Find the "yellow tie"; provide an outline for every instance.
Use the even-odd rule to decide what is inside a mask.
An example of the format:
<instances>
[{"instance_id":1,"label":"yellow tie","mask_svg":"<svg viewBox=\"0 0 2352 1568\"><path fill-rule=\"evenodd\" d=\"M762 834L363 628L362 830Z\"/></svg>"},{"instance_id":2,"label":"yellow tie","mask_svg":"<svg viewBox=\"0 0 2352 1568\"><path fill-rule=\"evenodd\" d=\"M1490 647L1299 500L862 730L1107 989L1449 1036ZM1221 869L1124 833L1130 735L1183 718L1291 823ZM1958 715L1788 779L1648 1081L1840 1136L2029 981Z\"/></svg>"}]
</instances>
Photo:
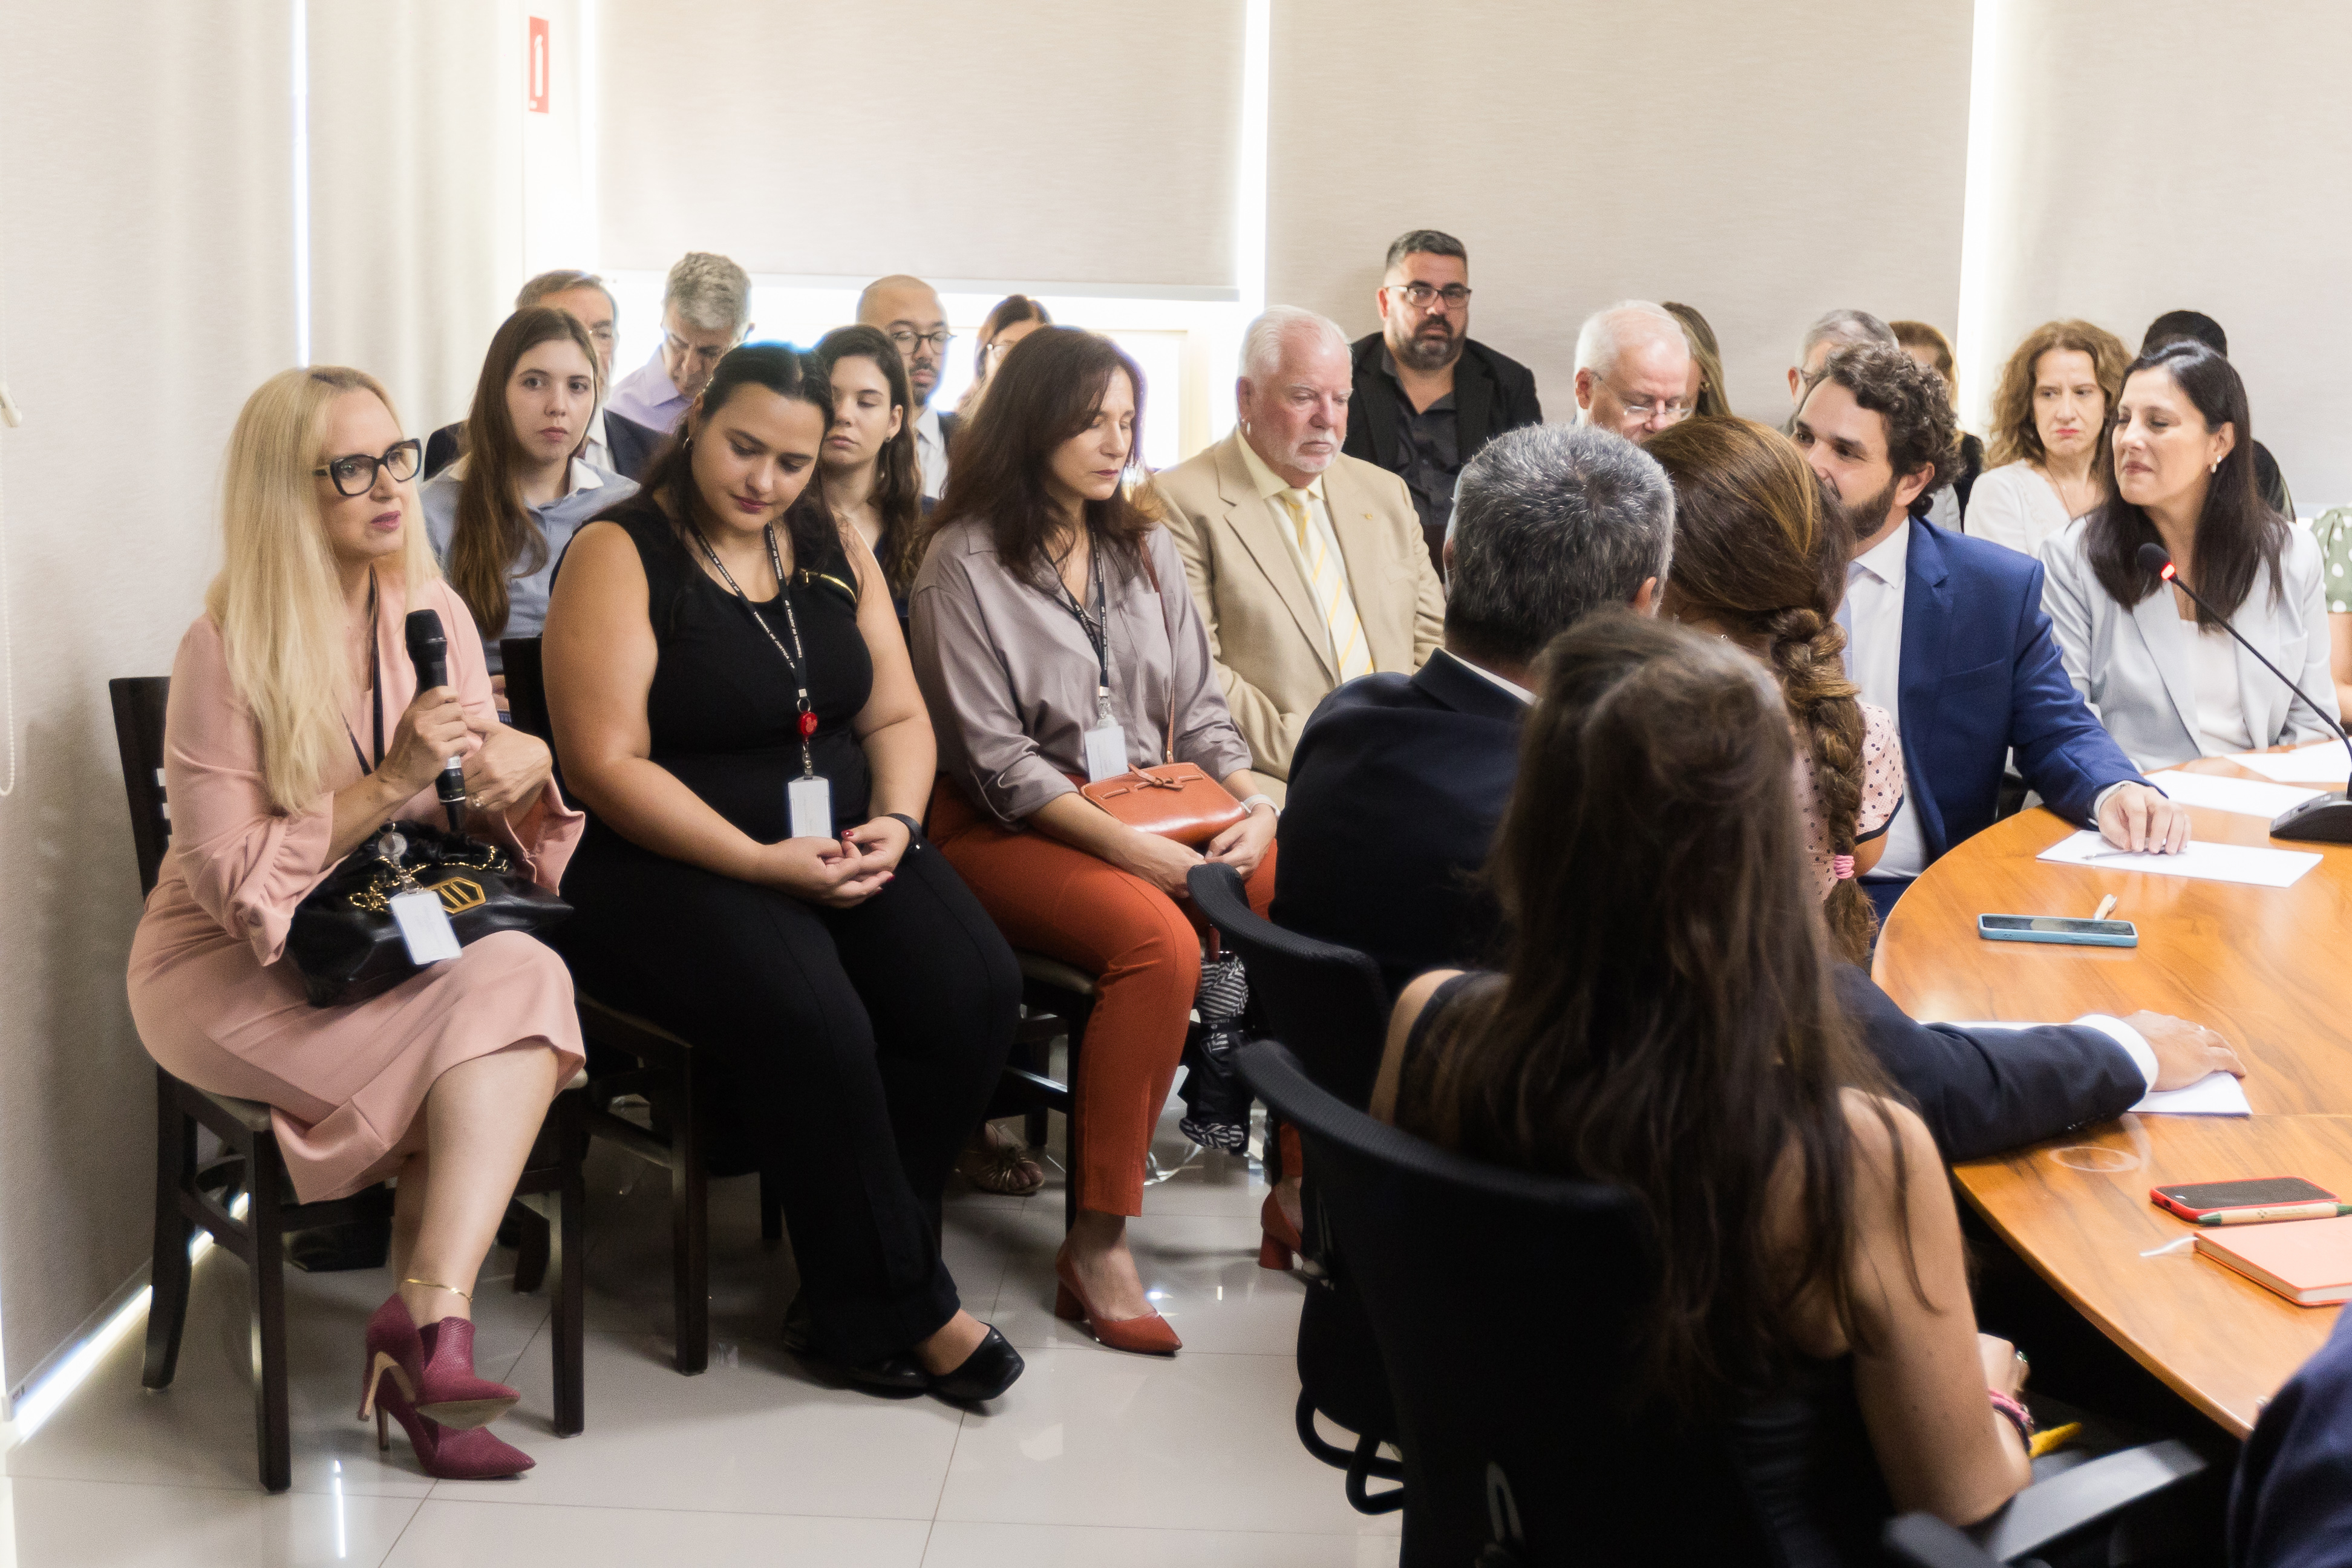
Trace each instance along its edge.
<instances>
[{"instance_id":1,"label":"yellow tie","mask_svg":"<svg viewBox=\"0 0 2352 1568\"><path fill-rule=\"evenodd\" d=\"M1307 567L1307 581L1321 609L1339 679L1344 681L1372 673L1373 667L1348 585L1323 533L1312 526L1305 493L1294 488L1280 491L1280 499L1292 520L1301 560Z\"/></svg>"}]
</instances>

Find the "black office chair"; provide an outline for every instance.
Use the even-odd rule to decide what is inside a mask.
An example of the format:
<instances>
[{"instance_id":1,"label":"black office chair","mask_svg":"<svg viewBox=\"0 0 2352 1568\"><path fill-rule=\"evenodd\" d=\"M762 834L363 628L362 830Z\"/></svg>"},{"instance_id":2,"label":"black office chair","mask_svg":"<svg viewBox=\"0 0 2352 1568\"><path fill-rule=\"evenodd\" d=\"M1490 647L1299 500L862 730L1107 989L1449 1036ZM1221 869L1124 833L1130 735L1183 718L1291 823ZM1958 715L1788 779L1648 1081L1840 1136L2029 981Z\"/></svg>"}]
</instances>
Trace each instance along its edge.
<instances>
[{"instance_id":1,"label":"black office chair","mask_svg":"<svg viewBox=\"0 0 2352 1568\"><path fill-rule=\"evenodd\" d=\"M142 1383L149 1390L168 1387L175 1375L191 1282L190 1244L199 1226L249 1269L257 1454L260 1483L272 1493L290 1487L290 1426L284 1300L284 1237L299 1232L350 1224L383 1208L382 1187L340 1200L306 1204L296 1201L267 1105L198 1089L157 1067L158 1137L150 1306ZM522 1244L512 1287L520 1293L537 1289L552 1262L559 1270L551 1335L554 1367L554 1430L564 1436L584 1430L584 1095L577 1079L553 1103L517 1186L509 1215L520 1226ZM152 892L173 832L162 773L169 677L116 679L109 682L142 893ZM198 1180L195 1129L211 1130L236 1156L247 1211L238 1217L230 1191L215 1192ZM552 1197L553 1220L523 1199Z\"/></svg>"},{"instance_id":2,"label":"black office chair","mask_svg":"<svg viewBox=\"0 0 2352 1568\"><path fill-rule=\"evenodd\" d=\"M1241 956L1265 1033L1294 1049L1314 1080L1351 1106L1368 1106L1380 1060L1391 1004L1378 966L1370 957L1354 949L1330 944L1289 931L1255 914L1248 905L1242 879L1230 866L1201 865L1189 871L1187 881L1193 901L1218 931L1223 946Z\"/></svg>"},{"instance_id":3,"label":"black office chair","mask_svg":"<svg viewBox=\"0 0 2352 1568\"><path fill-rule=\"evenodd\" d=\"M1404 1454L1404 1566L1766 1563L1779 1560L1721 1428L1680 1426L1664 1413L1628 1406L1626 1381L1654 1266L1645 1220L1635 1198L1619 1189L1498 1169L1450 1152L1364 1116L1315 1084L1282 1046L1259 1040L1243 1050L1243 1074L1261 1098L1299 1126L1329 1216L1332 1267L1360 1288L1389 1373ZM2092 1461L2026 1491L1969 1537L2004 1563L2096 1526L2123 1508L2203 1468L2185 1445L2164 1443Z\"/></svg>"}]
</instances>

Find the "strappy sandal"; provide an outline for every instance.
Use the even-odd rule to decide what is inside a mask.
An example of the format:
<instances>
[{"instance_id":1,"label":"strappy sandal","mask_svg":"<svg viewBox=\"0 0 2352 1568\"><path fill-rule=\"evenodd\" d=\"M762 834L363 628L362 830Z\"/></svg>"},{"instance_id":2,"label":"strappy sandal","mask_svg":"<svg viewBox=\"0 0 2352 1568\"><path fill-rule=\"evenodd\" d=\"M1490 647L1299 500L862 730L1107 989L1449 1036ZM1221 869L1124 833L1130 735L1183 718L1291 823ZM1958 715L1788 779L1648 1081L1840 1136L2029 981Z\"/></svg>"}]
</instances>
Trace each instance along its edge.
<instances>
[{"instance_id":1,"label":"strappy sandal","mask_svg":"<svg viewBox=\"0 0 2352 1568\"><path fill-rule=\"evenodd\" d=\"M1018 1139L1003 1137L990 1125L985 1125L958 1157L954 1170L980 1191L1000 1195L1024 1197L1034 1194L1044 1187L1046 1174L1035 1153Z\"/></svg>"}]
</instances>

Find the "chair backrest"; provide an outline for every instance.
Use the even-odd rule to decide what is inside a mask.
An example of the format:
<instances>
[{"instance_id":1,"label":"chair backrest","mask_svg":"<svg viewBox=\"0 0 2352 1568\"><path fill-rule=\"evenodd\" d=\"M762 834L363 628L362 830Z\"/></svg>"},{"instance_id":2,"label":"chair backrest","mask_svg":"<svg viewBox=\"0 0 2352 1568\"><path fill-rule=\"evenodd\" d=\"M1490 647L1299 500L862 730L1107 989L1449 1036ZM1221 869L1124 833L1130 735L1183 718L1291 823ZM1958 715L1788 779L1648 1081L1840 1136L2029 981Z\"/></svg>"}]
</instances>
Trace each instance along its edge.
<instances>
[{"instance_id":1,"label":"chair backrest","mask_svg":"<svg viewBox=\"0 0 2352 1568\"><path fill-rule=\"evenodd\" d=\"M1388 994L1376 962L1356 950L1313 940L1278 927L1250 910L1241 879L1230 867L1203 865L1190 871L1187 883L1194 903L1215 927L1224 946L1241 956L1265 1031L1295 1051L1314 1080L1347 1103L1360 1108L1369 1104L1385 1036L1389 1008Z\"/></svg>"},{"instance_id":2,"label":"chair backrest","mask_svg":"<svg viewBox=\"0 0 2352 1568\"><path fill-rule=\"evenodd\" d=\"M509 719L513 727L552 744L551 731L546 707L540 637L502 638L500 647Z\"/></svg>"},{"instance_id":3,"label":"chair backrest","mask_svg":"<svg viewBox=\"0 0 2352 1568\"><path fill-rule=\"evenodd\" d=\"M118 678L108 682L143 898L155 887L172 832L163 773L165 721L170 677Z\"/></svg>"},{"instance_id":4,"label":"chair backrest","mask_svg":"<svg viewBox=\"0 0 2352 1568\"><path fill-rule=\"evenodd\" d=\"M1282 1045L1260 1040L1243 1048L1242 1072L1258 1096L1298 1126L1331 1228L1331 1268L1352 1281L1369 1313L1389 1378L1405 1468L1403 1565L1471 1563L1497 1539L1518 1564L1748 1563L1774 1561L1720 1431L1689 1431L1628 1398L1634 1335L1655 1277L1645 1219L1635 1197L1619 1189L1501 1169L1450 1152L1363 1114L1316 1085Z\"/></svg>"}]
</instances>

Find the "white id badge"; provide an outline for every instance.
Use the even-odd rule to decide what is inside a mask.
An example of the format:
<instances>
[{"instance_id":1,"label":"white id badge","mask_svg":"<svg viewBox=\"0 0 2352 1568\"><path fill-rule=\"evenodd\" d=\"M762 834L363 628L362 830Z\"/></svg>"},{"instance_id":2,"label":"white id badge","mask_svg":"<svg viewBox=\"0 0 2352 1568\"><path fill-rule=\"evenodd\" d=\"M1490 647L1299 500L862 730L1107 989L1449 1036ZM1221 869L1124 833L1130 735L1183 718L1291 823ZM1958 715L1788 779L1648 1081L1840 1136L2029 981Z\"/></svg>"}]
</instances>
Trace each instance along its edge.
<instances>
[{"instance_id":1,"label":"white id badge","mask_svg":"<svg viewBox=\"0 0 2352 1568\"><path fill-rule=\"evenodd\" d=\"M1129 772L1125 731L1115 721L1106 721L1084 733L1085 760L1089 782L1099 782Z\"/></svg>"},{"instance_id":2,"label":"white id badge","mask_svg":"<svg viewBox=\"0 0 2352 1568\"><path fill-rule=\"evenodd\" d=\"M822 776L810 775L793 779L788 786L789 837L831 838L835 837L828 780Z\"/></svg>"},{"instance_id":3,"label":"white id badge","mask_svg":"<svg viewBox=\"0 0 2352 1568\"><path fill-rule=\"evenodd\" d=\"M388 901L412 962L421 966L460 956L461 947L439 897L427 889L398 894Z\"/></svg>"}]
</instances>

